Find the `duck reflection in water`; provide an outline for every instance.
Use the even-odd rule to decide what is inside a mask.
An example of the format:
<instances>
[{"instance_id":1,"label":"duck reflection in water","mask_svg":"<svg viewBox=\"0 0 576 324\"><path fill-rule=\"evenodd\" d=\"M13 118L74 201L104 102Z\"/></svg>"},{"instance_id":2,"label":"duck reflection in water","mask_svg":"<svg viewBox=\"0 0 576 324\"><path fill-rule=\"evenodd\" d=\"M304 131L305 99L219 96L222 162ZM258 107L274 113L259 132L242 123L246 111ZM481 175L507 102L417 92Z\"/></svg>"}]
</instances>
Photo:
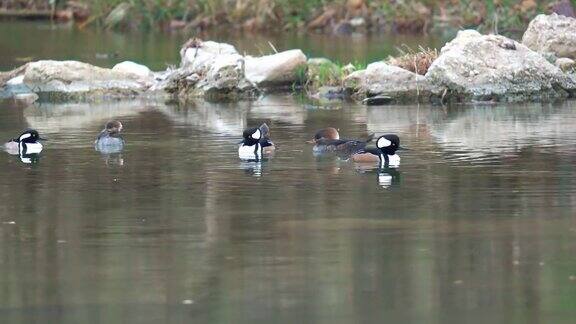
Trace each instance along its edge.
<instances>
[{"instance_id":1,"label":"duck reflection in water","mask_svg":"<svg viewBox=\"0 0 576 324\"><path fill-rule=\"evenodd\" d=\"M124 159L121 153L119 153L103 154L105 153L101 154L104 161L107 166L120 166L120 167L124 166Z\"/></svg>"},{"instance_id":2,"label":"duck reflection in water","mask_svg":"<svg viewBox=\"0 0 576 324\"><path fill-rule=\"evenodd\" d=\"M240 164L240 168L244 169L245 174L258 178L262 177L263 173L263 162L261 161L242 161Z\"/></svg>"},{"instance_id":3,"label":"duck reflection in water","mask_svg":"<svg viewBox=\"0 0 576 324\"><path fill-rule=\"evenodd\" d=\"M26 164L35 164L39 163L40 159L40 154L36 153L27 154L23 153L22 152L19 156L21 161L22 162Z\"/></svg>"},{"instance_id":4,"label":"duck reflection in water","mask_svg":"<svg viewBox=\"0 0 576 324\"><path fill-rule=\"evenodd\" d=\"M355 167L357 171L363 174L375 174L377 178L377 182L380 187L387 189L400 186L401 175L400 171L396 168L388 167L383 167L371 165L362 164L356 163Z\"/></svg>"},{"instance_id":5,"label":"duck reflection in water","mask_svg":"<svg viewBox=\"0 0 576 324\"><path fill-rule=\"evenodd\" d=\"M387 168L383 169L379 169L377 170L378 178L378 185L386 189L393 187L398 187L400 184L400 173L397 169L391 168Z\"/></svg>"}]
</instances>

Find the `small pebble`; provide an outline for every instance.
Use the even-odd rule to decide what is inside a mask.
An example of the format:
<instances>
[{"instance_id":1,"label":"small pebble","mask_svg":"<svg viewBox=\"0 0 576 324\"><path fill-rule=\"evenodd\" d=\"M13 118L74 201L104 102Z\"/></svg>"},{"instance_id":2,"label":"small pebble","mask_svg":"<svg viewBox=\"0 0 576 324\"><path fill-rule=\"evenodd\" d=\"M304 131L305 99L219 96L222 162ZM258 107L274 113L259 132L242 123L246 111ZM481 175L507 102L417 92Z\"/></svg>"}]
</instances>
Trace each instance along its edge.
<instances>
[{"instance_id":1,"label":"small pebble","mask_svg":"<svg viewBox=\"0 0 576 324\"><path fill-rule=\"evenodd\" d=\"M68 242L65 240L57 240L58 245L59 244L64 244Z\"/></svg>"},{"instance_id":2,"label":"small pebble","mask_svg":"<svg viewBox=\"0 0 576 324\"><path fill-rule=\"evenodd\" d=\"M546 264L544 262L540 262L539 264L540 266L544 266Z\"/></svg>"},{"instance_id":3,"label":"small pebble","mask_svg":"<svg viewBox=\"0 0 576 324\"><path fill-rule=\"evenodd\" d=\"M11 225L15 225L17 223L14 221L5 221L7 222L3 222L3 224Z\"/></svg>"},{"instance_id":4,"label":"small pebble","mask_svg":"<svg viewBox=\"0 0 576 324\"><path fill-rule=\"evenodd\" d=\"M194 303L194 301L190 299L186 299L182 301L182 304L186 305L190 305Z\"/></svg>"},{"instance_id":5,"label":"small pebble","mask_svg":"<svg viewBox=\"0 0 576 324\"><path fill-rule=\"evenodd\" d=\"M513 265L518 265L521 263L517 260L514 260L513 263Z\"/></svg>"},{"instance_id":6,"label":"small pebble","mask_svg":"<svg viewBox=\"0 0 576 324\"><path fill-rule=\"evenodd\" d=\"M453 282L455 285L459 285L463 283L463 280L457 280Z\"/></svg>"},{"instance_id":7,"label":"small pebble","mask_svg":"<svg viewBox=\"0 0 576 324\"><path fill-rule=\"evenodd\" d=\"M572 275L570 277L569 275L569 280L572 281L576 281L576 276Z\"/></svg>"}]
</instances>

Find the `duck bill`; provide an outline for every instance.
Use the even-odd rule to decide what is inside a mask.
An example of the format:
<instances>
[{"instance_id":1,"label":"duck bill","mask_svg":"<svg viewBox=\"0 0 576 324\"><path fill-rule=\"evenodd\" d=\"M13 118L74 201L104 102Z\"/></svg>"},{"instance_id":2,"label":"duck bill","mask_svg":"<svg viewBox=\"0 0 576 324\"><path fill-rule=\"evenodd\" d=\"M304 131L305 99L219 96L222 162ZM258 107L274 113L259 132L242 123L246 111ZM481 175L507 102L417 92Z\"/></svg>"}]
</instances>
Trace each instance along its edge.
<instances>
[{"instance_id":1,"label":"duck bill","mask_svg":"<svg viewBox=\"0 0 576 324\"><path fill-rule=\"evenodd\" d=\"M48 139L46 138L39 137L38 140L44 141L48 141Z\"/></svg>"},{"instance_id":2,"label":"duck bill","mask_svg":"<svg viewBox=\"0 0 576 324\"><path fill-rule=\"evenodd\" d=\"M401 147L400 147L396 150L401 151L409 151L412 149L403 146Z\"/></svg>"}]
</instances>

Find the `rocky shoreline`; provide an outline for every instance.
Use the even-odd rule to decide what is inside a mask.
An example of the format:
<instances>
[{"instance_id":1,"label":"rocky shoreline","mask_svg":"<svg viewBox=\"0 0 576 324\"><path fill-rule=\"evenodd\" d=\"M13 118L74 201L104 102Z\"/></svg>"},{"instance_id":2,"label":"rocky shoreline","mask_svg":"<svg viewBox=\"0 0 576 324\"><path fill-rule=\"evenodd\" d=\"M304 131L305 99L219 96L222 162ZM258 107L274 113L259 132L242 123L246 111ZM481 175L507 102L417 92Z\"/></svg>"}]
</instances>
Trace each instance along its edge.
<instances>
[{"instance_id":1,"label":"rocky shoreline","mask_svg":"<svg viewBox=\"0 0 576 324\"><path fill-rule=\"evenodd\" d=\"M461 30L455 38L443 47L424 75L418 74L385 62L372 63L362 70L356 70L353 66L345 67L341 80L328 87L318 83L309 93L312 98L331 100L353 99L369 104L406 103L434 103L488 101L545 101L560 100L576 96L576 19L554 14L537 16L530 24L520 42L498 35L483 35L473 30ZM308 59L301 50L295 49L258 57L240 55L233 45L192 39L180 49L181 62L178 67L155 73L145 66L128 61L120 63L110 69L75 61L59 61L43 60L29 63L13 71L0 73L0 98L30 102L39 101L86 101L138 97L162 97L179 99L202 98L209 100L253 100L267 92L290 92L303 87L316 77L318 64L332 64L329 60L314 58Z\"/></svg>"}]
</instances>

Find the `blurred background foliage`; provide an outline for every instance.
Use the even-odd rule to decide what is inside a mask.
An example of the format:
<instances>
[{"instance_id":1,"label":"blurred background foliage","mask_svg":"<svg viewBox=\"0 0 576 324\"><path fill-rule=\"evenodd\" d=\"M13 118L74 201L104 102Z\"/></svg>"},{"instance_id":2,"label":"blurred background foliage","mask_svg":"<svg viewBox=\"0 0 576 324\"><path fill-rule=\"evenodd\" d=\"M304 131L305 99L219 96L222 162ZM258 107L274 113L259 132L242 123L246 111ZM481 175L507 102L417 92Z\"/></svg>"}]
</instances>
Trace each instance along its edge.
<instances>
[{"instance_id":1,"label":"blurred background foliage","mask_svg":"<svg viewBox=\"0 0 576 324\"><path fill-rule=\"evenodd\" d=\"M556 12L569 16L574 14L573 1L499 0L485 1L473 0L335 0L161 0L6 0L0 4L0 12L7 16L16 11L48 11L55 20L76 22L81 28L92 25L103 28L124 29L203 30L219 28L230 28L243 31L259 31L308 30L327 33L377 32L426 33L449 28L476 28L486 32L502 32L520 30L538 13Z\"/></svg>"}]
</instances>

